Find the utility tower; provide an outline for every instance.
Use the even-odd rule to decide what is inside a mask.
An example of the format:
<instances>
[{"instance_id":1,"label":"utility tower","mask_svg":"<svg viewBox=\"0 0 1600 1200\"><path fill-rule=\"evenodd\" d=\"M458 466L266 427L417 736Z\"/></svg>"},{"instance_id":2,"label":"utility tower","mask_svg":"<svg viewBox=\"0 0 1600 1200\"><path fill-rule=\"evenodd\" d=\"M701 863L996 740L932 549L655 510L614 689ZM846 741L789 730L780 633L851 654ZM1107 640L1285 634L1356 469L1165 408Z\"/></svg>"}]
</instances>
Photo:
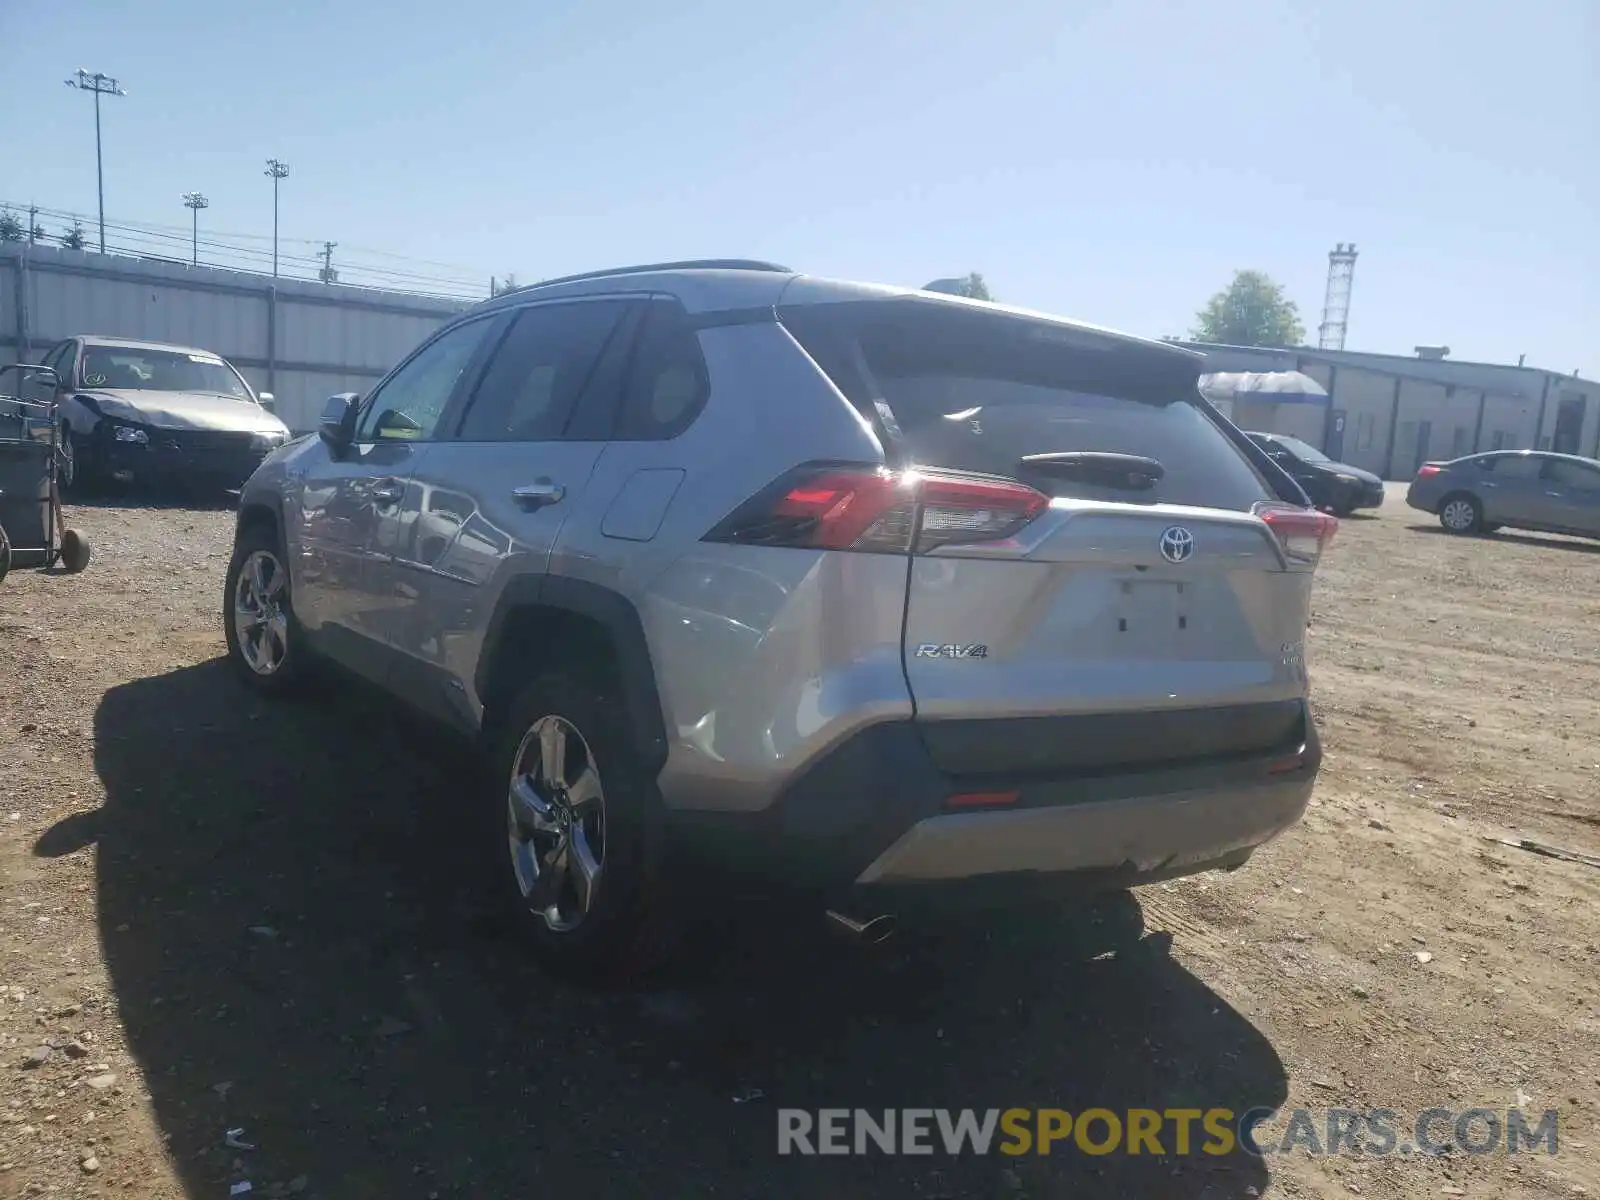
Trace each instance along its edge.
<instances>
[{"instance_id":1,"label":"utility tower","mask_svg":"<svg viewBox=\"0 0 1600 1200\"><path fill-rule=\"evenodd\" d=\"M322 256L325 263L319 272L320 281L327 283L333 283L338 281L338 273L332 266L332 253L338 244L330 241L325 241Z\"/></svg>"},{"instance_id":2,"label":"utility tower","mask_svg":"<svg viewBox=\"0 0 1600 1200\"><path fill-rule=\"evenodd\" d=\"M97 189L99 216L99 247L101 255L106 252L105 235L103 174L103 162L101 146L101 130L100 99L102 95L125 96L125 92L116 79L98 72L92 74L79 67L74 77L64 80L67 86L90 92L94 97L96 143Z\"/></svg>"},{"instance_id":3,"label":"utility tower","mask_svg":"<svg viewBox=\"0 0 1600 1200\"><path fill-rule=\"evenodd\" d=\"M1319 330L1319 349L1344 350L1357 250L1354 244L1338 243L1329 254L1329 268L1322 320Z\"/></svg>"},{"instance_id":4,"label":"utility tower","mask_svg":"<svg viewBox=\"0 0 1600 1200\"><path fill-rule=\"evenodd\" d=\"M209 201L203 194L196 192L182 193L182 200L185 206L191 209L192 217L192 265L198 265L198 211L209 207Z\"/></svg>"}]
</instances>

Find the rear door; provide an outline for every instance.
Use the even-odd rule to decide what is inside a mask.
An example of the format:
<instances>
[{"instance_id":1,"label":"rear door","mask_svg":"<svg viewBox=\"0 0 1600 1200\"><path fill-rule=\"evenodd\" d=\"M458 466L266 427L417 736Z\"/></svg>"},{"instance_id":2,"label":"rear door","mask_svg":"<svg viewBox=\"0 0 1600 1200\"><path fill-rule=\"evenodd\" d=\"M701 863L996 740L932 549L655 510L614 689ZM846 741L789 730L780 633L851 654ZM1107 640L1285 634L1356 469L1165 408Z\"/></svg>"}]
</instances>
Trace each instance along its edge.
<instances>
[{"instance_id":1,"label":"rear door","mask_svg":"<svg viewBox=\"0 0 1600 1200\"><path fill-rule=\"evenodd\" d=\"M396 657L391 687L427 711L470 727L476 721L471 685L481 642L500 586L508 576L543 577L562 526L586 488L613 418L626 361L635 302L612 297L534 305L517 311L475 383L467 387L443 423L445 432L419 456L406 483L405 515L389 548L385 630Z\"/></svg>"},{"instance_id":2,"label":"rear door","mask_svg":"<svg viewBox=\"0 0 1600 1200\"><path fill-rule=\"evenodd\" d=\"M1047 496L1049 504L1010 537L970 542L960 530L972 515L924 505L920 537L910 558L903 662L920 722L942 725L930 748L946 770L975 771L1109 765L1277 746L1303 717L1305 685L1302 649L1318 536L1309 556L1293 560L1254 509L1277 502L1264 477L1199 405L1196 361L1163 348L987 310L890 301L832 306L785 322L817 328L831 321L848 329L857 393L885 406L879 418L917 467L1019 481ZM1116 714L1152 714L1160 721L1116 721ZM1088 724L1034 720L1095 715ZM1014 719L1003 737L993 722L973 718ZM1319 514L1295 513L1320 531Z\"/></svg>"},{"instance_id":3,"label":"rear door","mask_svg":"<svg viewBox=\"0 0 1600 1200\"><path fill-rule=\"evenodd\" d=\"M1540 455L1523 452L1494 456L1491 470L1480 479L1469 479L1464 482L1479 498L1483 506L1485 520L1489 523L1538 528L1548 523L1552 514L1540 477L1544 458Z\"/></svg>"},{"instance_id":4,"label":"rear door","mask_svg":"<svg viewBox=\"0 0 1600 1200\"><path fill-rule=\"evenodd\" d=\"M1552 458L1546 460L1540 476L1550 510L1550 526L1572 533L1600 537L1600 469L1572 459Z\"/></svg>"}]
</instances>

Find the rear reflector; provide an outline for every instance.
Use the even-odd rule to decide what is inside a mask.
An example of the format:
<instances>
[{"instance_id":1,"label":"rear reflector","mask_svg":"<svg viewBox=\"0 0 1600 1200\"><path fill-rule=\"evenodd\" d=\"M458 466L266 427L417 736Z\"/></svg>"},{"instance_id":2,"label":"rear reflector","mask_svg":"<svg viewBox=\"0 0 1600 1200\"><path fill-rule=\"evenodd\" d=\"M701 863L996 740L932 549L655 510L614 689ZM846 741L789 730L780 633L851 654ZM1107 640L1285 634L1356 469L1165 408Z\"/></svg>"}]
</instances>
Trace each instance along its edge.
<instances>
[{"instance_id":1,"label":"rear reflector","mask_svg":"<svg viewBox=\"0 0 1600 1200\"><path fill-rule=\"evenodd\" d=\"M1305 754L1303 749L1292 756L1277 760L1268 765L1267 774L1280 774L1293 772L1302 769L1305 764Z\"/></svg>"},{"instance_id":2,"label":"rear reflector","mask_svg":"<svg viewBox=\"0 0 1600 1200\"><path fill-rule=\"evenodd\" d=\"M952 795L946 799L946 807L967 809L1001 807L1015 803L1021 793L1014 791L964 793Z\"/></svg>"},{"instance_id":3,"label":"rear reflector","mask_svg":"<svg viewBox=\"0 0 1600 1200\"><path fill-rule=\"evenodd\" d=\"M1423 464L1418 470L1416 474L1416 478L1427 478L1440 473L1442 468L1437 464Z\"/></svg>"},{"instance_id":4,"label":"rear reflector","mask_svg":"<svg viewBox=\"0 0 1600 1200\"><path fill-rule=\"evenodd\" d=\"M1048 497L1024 484L1008 479L916 470L892 472L882 468L813 464L789 472L738 509L706 535L706 540L777 546L903 553L924 552L945 544L985 541L1012 536L1048 506Z\"/></svg>"},{"instance_id":5,"label":"rear reflector","mask_svg":"<svg viewBox=\"0 0 1600 1200\"><path fill-rule=\"evenodd\" d=\"M1318 511L1279 503L1258 503L1252 511L1272 530L1289 564L1308 568L1316 565L1338 528L1337 519Z\"/></svg>"}]
</instances>

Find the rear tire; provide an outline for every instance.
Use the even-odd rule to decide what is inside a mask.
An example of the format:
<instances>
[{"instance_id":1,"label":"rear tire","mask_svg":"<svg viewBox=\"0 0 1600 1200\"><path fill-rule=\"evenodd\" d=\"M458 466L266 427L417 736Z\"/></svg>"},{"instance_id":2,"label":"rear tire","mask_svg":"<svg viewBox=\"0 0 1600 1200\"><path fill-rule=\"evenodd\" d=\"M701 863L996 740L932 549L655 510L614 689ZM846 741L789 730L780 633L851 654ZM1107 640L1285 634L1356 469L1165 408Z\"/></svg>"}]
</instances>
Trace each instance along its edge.
<instances>
[{"instance_id":1,"label":"rear tire","mask_svg":"<svg viewBox=\"0 0 1600 1200\"><path fill-rule=\"evenodd\" d=\"M238 536L225 579L223 614L228 657L241 679L256 692L270 697L286 696L300 690L306 681L308 663L303 631L293 613L290 577L285 565L287 559L275 530L260 524L246 527Z\"/></svg>"},{"instance_id":2,"label":"rear tire","mask_svg":"<svg viewBox=\"0 0 1600 1200\"><path fill-rule=\"evenodd\" d=\"M1482 507L1475 497L1465 493L1452 493L1444 498L1439 507L1438 514L1441 525L1449 533L1463 535L1478 533L1483 529Z\"/></svg>"},{"instance_id":3,"label":"rear tire","mask_svg":"<svg viewBox=\"0 0 1600 1200\"><path fill-rule=\"evenodd\" d=\"M502 903L542 964L557 974L609 981L637 978L662 964L677 945L680 913L663 892L663 805L652 775L636 750L615 684L606 671L569 669L540 674L514 699L491 736L487 793L481 805L483 856L488 877L496 880Z\"/></svg>"}]
</instances>

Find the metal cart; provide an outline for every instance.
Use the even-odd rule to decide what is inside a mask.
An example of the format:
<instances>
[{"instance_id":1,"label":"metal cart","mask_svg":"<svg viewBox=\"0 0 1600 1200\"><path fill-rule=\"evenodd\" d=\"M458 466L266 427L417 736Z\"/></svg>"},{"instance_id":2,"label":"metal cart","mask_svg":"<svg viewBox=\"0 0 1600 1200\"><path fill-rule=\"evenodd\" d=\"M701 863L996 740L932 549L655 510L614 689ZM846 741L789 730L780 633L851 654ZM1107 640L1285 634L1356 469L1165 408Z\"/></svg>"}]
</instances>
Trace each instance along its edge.
<instances>
[{"instance_id":1,"label":"metal cart","mask_svg":"<svg viewBox=\"0 0 1600 1200\"><path fill-rule=\"evenodd\" d=\"M65 528L60 500L59 474L62 461L60 422L55 400L57 376L51 368L33 364L14 364L0 369L0 582L13 566L78 573L90 563L90 544L78 530Z\"/></svg>"}]
</instances>

